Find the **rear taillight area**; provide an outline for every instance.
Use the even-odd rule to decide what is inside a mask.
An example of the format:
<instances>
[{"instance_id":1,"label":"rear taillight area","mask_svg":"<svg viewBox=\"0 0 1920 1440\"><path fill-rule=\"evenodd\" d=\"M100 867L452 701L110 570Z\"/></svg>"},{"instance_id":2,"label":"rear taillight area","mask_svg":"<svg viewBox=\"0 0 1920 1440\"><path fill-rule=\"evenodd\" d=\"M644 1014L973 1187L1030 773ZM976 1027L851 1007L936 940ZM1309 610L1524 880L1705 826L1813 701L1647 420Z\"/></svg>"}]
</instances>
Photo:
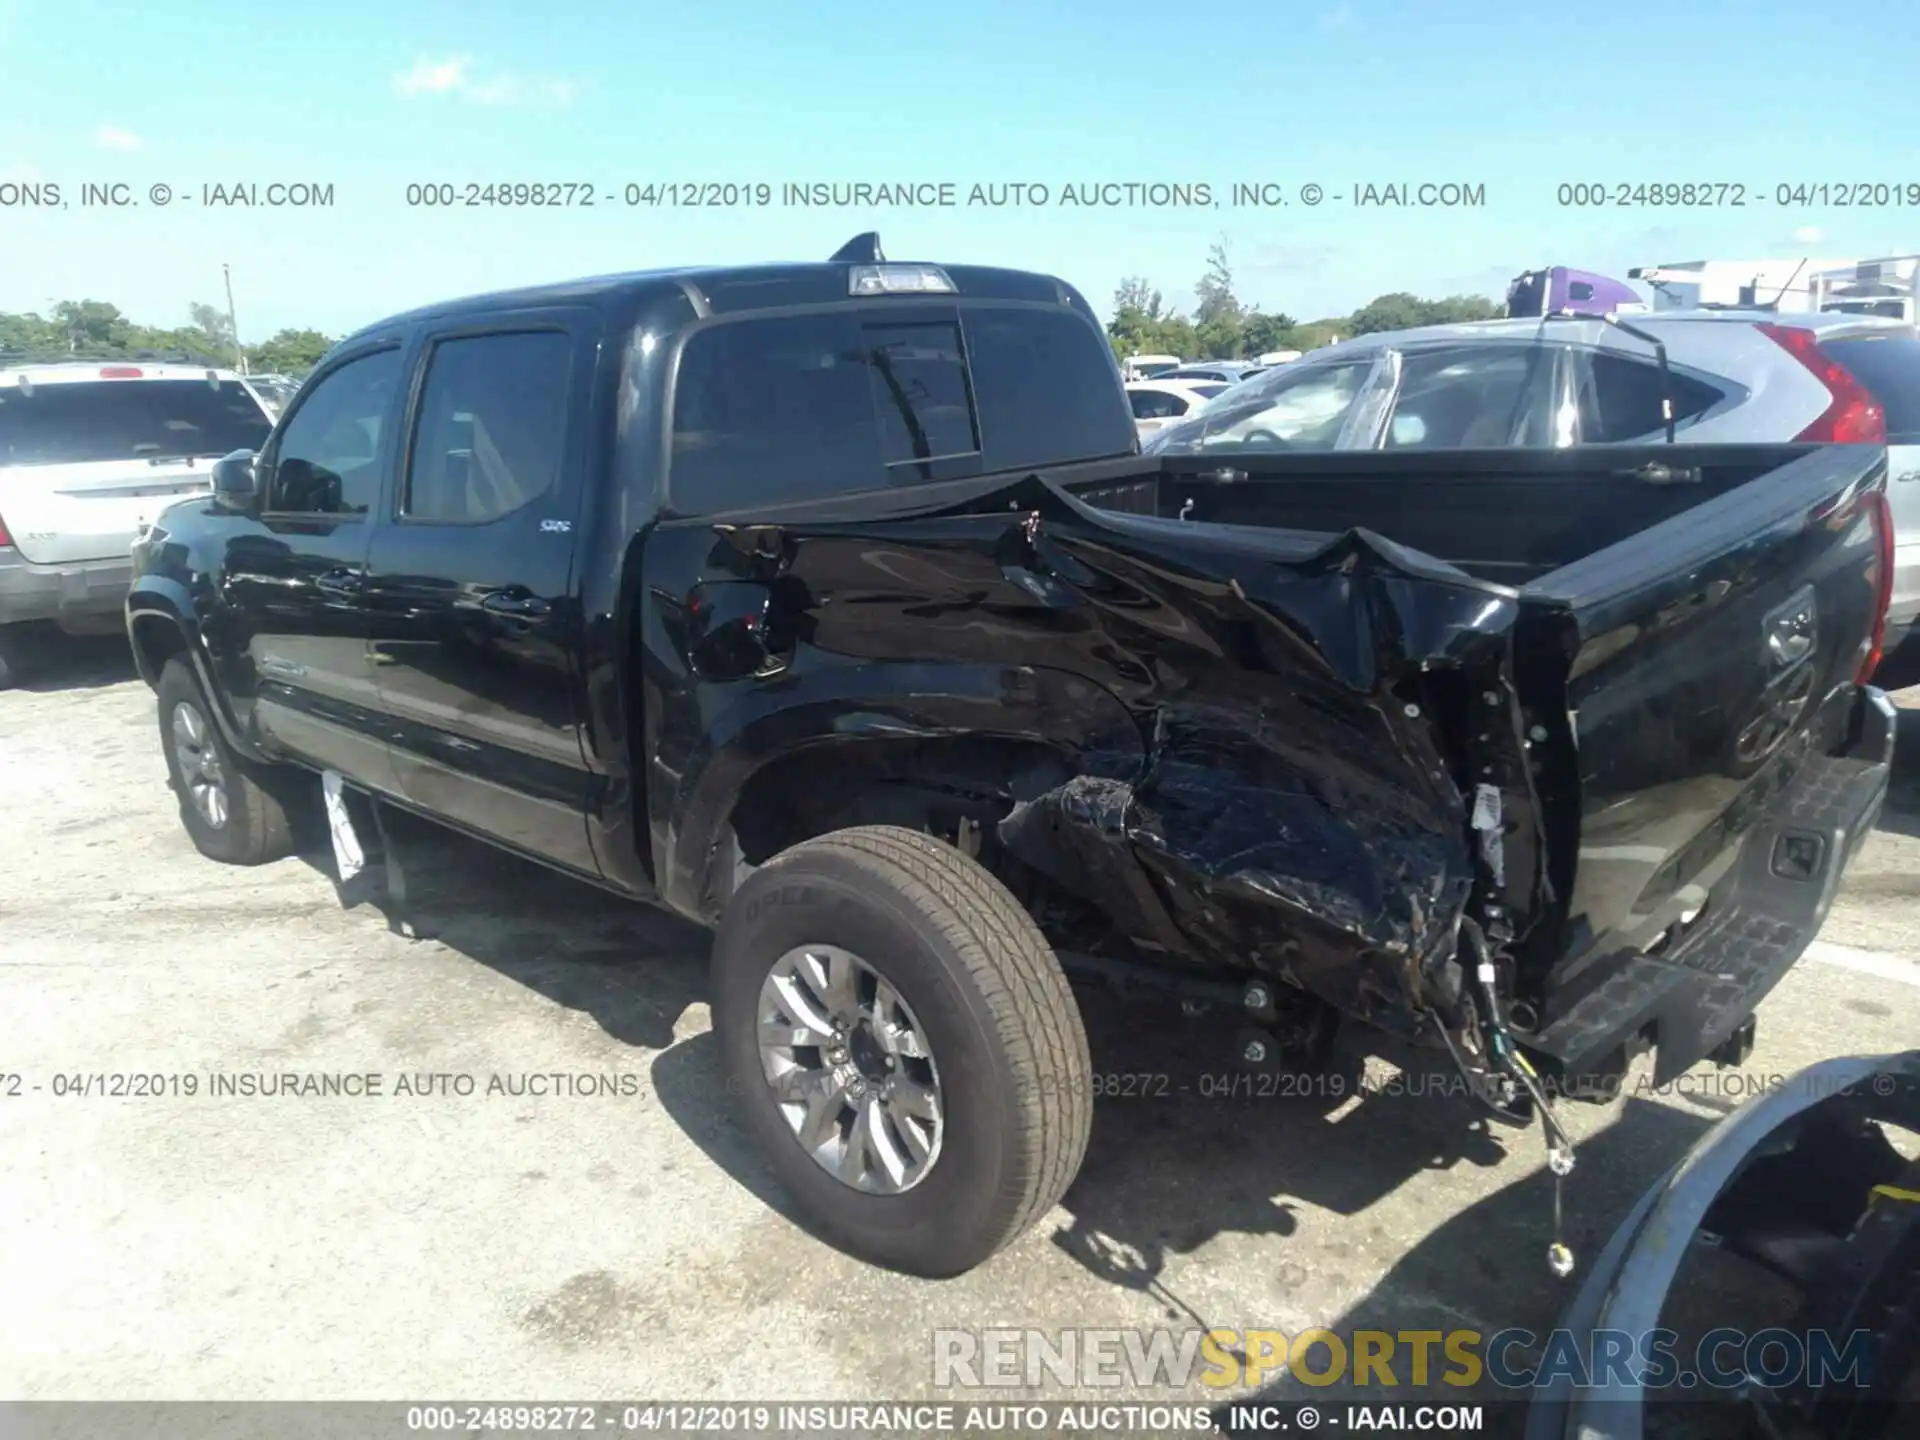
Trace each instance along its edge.
<instances>
[{"instance_id":1,"label":"rear taillight area","mask_svg":"<svg viewBox=\"0 0 1920 1440\"><path fill-rule=\"evenodd\" d=\"M1875 619L1868 650L1856 678L1856 684L1867 684L1883 658L1889 612L1892 598L1895 562L1895 532L1888 496L1884 490L1873 490L1862 497L1873 526L1875 550Z\"/></svg>"},{"instance_id":2,"label":"rear taillight area","mask_svg":"<svg viewBox=\"0 0 1920 1440\"><path fill-rule=\"evenodd\" d=\"M1826 411L1795 437L1795 441L1813 443L1885 443L1887 436L1884 408L1869 389L1821 349L1814 334L1804 329L1761 323L1754 328L1783 349L1824 384L1832 398Z\"/></svg>"},{"instance_id":3,"label":"rear taillight area","mask_svg":"<svg viewBox=\"0 0 1920 1440\"><path fill-rule=\"evenodd\" d=\"M4 516L0 516L0 548L9 548L14 544L6 527Z\"/></svg>"}]
</instances>

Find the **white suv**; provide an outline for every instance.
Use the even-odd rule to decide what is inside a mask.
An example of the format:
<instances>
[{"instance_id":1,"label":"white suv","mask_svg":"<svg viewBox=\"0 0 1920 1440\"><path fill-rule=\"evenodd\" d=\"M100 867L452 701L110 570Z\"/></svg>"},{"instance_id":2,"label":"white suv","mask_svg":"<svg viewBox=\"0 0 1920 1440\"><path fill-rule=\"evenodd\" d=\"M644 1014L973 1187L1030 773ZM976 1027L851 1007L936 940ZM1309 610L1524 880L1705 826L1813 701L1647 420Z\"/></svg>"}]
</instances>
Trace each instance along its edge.
<instances>
[{"instance_id":1,"label":"white suv","mask_svg":"<svg viewBox=\"0 0 1920 1440\"><path fill-rule=\"evenodd\" d=\"M273 423L259 399L230 371L188 364L103 360L15 363L0 357L0 689L14 682L23 627L51 627L70 634L111 633L124 626L123 606L131 578L131 544L159 510L185 496L210 489L212 463L235 449L258 450Z\"/></svg>"}]
</instances>

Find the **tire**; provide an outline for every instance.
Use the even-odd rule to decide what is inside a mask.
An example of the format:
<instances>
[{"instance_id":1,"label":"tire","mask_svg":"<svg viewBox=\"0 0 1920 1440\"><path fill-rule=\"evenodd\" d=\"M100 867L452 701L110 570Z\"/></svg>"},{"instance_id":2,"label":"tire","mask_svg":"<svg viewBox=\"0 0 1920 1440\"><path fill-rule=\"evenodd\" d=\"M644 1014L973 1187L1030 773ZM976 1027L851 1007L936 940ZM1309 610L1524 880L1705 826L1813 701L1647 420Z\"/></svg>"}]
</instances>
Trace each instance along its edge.
<instances>
[{"instance_id":1,"label":"tire","mask_svg":"<svg viewBox=\"0 0 1920 1440\"><path fill-rule=\"evenodd\" d=\"M722 917L713 954L713 1024L729 1089L738 1096L747 1130L815 1233L852 1255L892 1270L943 1279L972 1270L1025 1231L1061 1198L1080 1167L1091 1130L1091 1064L1083 1021L1059 963L1035 923L994 876L962 852L919 832L887 826L864 826L830 833L787 850L749 876ZM808 947L836 947L862 959L896 994L923 1038L939 1094L939 1138L920 1178L893 1193L872 1193L842 1179L804 1147L762 1063L761 1020L764 988L789 955ZM922 1062L901 1056L901 1071Z\"/></svg>"},{"instance_id":2,"label":"tire","mask_svg":"<svg viewBox=\"0 0 1920 1440\"><path fill-rule=\"evenodd\" d=\"M171 788L178 799L182 823L197 849L208 858L235 865L256 865L285 857L295 850L293 829L284 800L266 787L261 769L240 760L225 741L193 672L182 658L168 660L156 688L160 736ZM211 783L221 792L222 804L202 808L203 783ZM197 752L204 759L190 762L187 752Z\"/></svg>"}]
</instances>

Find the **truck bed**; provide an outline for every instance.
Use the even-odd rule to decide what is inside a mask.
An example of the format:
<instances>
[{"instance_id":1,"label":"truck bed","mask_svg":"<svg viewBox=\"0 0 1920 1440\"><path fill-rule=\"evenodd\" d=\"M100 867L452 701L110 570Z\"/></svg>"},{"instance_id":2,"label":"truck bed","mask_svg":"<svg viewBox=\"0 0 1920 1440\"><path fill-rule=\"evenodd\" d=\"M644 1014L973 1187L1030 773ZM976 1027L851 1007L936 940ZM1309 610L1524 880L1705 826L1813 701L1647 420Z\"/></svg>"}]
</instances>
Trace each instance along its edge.
<instances>
[{"instance_id":1,"label":"truck bed","mask_svg":"<svg viewBox=\"0 0 1920 1440\"><path fill-rule=\"evenodd\" d=\"M1551 1064L1585 1071L1622 1045L1658 1047L1662 1072L1684 1067L1727 1040L1810 939L1884 788L1892 727L1864 719L1858 679L1881 613L1884 450L1792 445L1241 457L1124 457L1040 474L991 476L663 524L646 562L666 594L729 576L794 648L783 672L860 703L863 735L885 732L908 750L956 733L1049 747L1063 760L1009 777L997 837L1010 854L1095 905L1126 940L1170 964L1267 972L1382 1026L1408 1026L1458 967L1460 926L1470 918L1501 931L1528 1040ZM684 828L685 870L698 869L702 827ZM657 815L690 803L662 791ZM714 691L703 725L729 704Z\"/></svg>"}]
</instances>

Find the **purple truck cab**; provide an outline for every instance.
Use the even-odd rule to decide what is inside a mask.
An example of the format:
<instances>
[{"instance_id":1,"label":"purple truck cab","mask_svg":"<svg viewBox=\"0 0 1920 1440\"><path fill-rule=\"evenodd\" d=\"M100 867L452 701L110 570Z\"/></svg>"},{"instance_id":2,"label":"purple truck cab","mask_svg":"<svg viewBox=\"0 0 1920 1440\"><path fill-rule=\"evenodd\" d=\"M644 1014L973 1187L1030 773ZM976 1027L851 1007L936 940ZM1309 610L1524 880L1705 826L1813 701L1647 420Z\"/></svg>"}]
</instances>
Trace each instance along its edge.
<instances>
[{"instance_id":1,"label":"purple truck cab","mask_svg":"<svg viewBox=\"0 0 1920 1440\"><path fill-rule=\"evenodd\" d=\"M1526 272L1513 279L1507 293L1507 317L1512 318L1535 317L1553 313L1603 316L1608 314L1640 312L1649 308L1625 282L1560 265Z\"/></svg>"}]
</instances>

